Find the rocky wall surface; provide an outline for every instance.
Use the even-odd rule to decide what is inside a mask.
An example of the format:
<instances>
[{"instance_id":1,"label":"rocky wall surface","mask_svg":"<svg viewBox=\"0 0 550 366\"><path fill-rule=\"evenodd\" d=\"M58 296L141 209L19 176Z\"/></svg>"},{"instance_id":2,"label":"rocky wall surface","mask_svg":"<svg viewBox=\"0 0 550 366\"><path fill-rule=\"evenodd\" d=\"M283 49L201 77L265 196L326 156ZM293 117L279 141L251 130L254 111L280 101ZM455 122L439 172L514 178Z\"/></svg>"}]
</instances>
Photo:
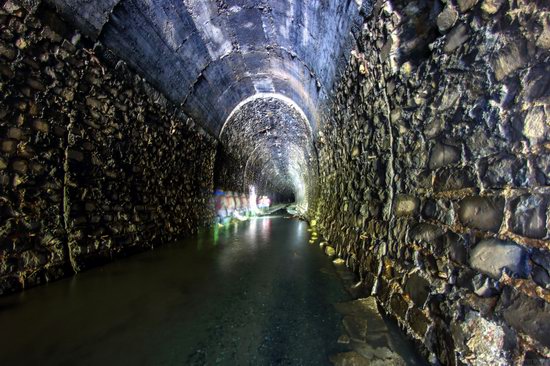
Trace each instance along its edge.
<instances>
[{"instance_id":1,"label":"rocky wall surface","mask_svg":"<svg viewBox=\"0 0 550 366\"><path fill-rule=\"evenodd\" d=\"M62 21L53 11L42 5L26 9L10 1L1 1L0 10L0 294L46 282L113 258L179 238L212 221L211 199L216 142L186 116L99 44L92 43Z\"/></svg>"},{"instance_id":2,"label":"rocky wall surface","mask_svg":"<svg viewBox=\"0 0 550 366\"><path fill-rule=\"evenodd\" d=\"M445 1L379 1L364 7L364 25L353 33L357 43L326 112L317 141L320 163L319 195L310 216L340 257L359 274L365 291L376 295L383 307L417 341L432 364L461 365L547 365L550 354L550 226L548 204L550 197L550 123L550 10L547 1L449 0Z\"/></svg>"},{"instance_id":3,"label":"rocky wall surface","mask_svg":"<svg viewBox=\"0 0 550 366\"><path fill-rule=\"evenodd\" d=\"M243 173L246 162L242 162L229 154L220 143L217 150L214 172L214 186L225 191L245 192L248 190L244 183L244 175Z\"/></svg>"}]
</instances>

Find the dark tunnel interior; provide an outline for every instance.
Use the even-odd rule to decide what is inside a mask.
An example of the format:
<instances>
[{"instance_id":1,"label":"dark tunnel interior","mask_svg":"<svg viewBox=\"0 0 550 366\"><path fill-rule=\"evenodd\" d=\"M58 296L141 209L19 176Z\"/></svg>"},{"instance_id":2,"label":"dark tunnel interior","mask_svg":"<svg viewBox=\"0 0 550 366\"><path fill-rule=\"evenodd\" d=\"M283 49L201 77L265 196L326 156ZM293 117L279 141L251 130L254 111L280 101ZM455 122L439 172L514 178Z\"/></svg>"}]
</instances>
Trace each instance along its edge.
<instances>
[{"instance_id":1,"label":"dark tunnel interior","mask_svg":"<svg viewBox=\"0 0 550 366\"><path fill-rule=\"evenodd\" d=\"M168 285L158 291L169 298L164 305L143 300L151 308L179 307L177 291L200 287L176 270L178 260L207 279L206 267L221 271L215 283L236 308L253 291L253 300L275 309L291 308L304 323L301 329L291 316L266 312L270 326L263 340L277 338L277 320L302 336L322 317L328 319L318 336L307 336L311 359L297 346L265 355L258 351L258 364L293 364L498 365L549 365L550 353L550 3L539 0L0 0L0 325L33 288L60 294L63 281L87 277L94 297L102 291L86 273L116 277L116 262L129 268L140 261ZM149 330L160 324L195 347L174 323L190 321L180 313L172 323L154 314L144 320ZM212 359L196 350L183 364L209 364ZM137 268L135 276L153 294L157 284ZM353 298L335 305L343 320L328 311L323 300ZM132 307L135 294L130 285L120 303ZM30 304L10 319L23 319L35 312ZM346 330L336 343L331 321ZM342 281L345 292L323 277L328 274ZM39 328L20 328L15 334L39 334ZM388 344L400 344L407 353L391 353ZM204 249L205 232L211 233L212 249ZM155 267L154 255L173 267ZM208 285L195 292L198 299L211 291ZM255 361L234 356L232 365ZM0 362L7 343L0 337ZM232 307L227 313L238 319L242 314ZM177 252L173 243L185 243L185 251ZM212 310L223 312L223 303ZM236 274L226 269L243 268Z\"/></svg>"},{"instance_id":2,"label":"dark tunnel interior","mask_svg":"<svg viewBox=\"0 0 550 366\"><path fill-rule=\"evenodd\" d=\"M106 1L99 3L53 1L53 5L89 37L100 42L144 77L171 101L181 106L184 113L198 121L205 130L218 138L229 155L245 170L229 168L244 174L233 190L243 191L251 184L258 184L258 192L305 201L309 183L316 180L317 163L312 139L317 130L321 101L326 98L333 85L338 65L343 63L344 48L349 47L350 29L360 9L360 5L352 1L294 2L237 1L224 3L195 1L121 2ZM255 114L249 116L251 108Z\"/></svg>"}]
</instances>

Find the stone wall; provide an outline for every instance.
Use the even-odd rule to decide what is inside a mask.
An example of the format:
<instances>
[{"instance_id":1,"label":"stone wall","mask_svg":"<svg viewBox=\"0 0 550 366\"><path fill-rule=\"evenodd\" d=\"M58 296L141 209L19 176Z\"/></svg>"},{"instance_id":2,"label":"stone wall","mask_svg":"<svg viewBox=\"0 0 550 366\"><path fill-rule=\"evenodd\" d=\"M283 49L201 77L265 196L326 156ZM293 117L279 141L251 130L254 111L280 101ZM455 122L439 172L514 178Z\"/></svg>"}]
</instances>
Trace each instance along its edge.
<instances>
[{"instance_id":1,"label":"stone wall","mask_svg":"<svg viewBox=\"0 0 550 366\"><path fill-rule=\"evenodd\" d=\"M209 203L213 188L213 170L216 142L145 82L130 71L108 51L82 37L44 6L29 11L10 1L1 1L0 9L0 294L46 282L83 269L93 264L172 240L193 232L200 226L213 220Z\"/></svg>"},{"instance_id":2,"label":"stone wall","mask_svg":"<svg viewBox=\"0 0 550 366\"><path fill-rule=\"evenodd\" d=\"M550 132L548 116L550 105L550 11L547 1L449 0L445 1L380 1L363 6L364 25L353 33L357 43L326 112L317 142L320 161L319 195L315 210L311 214L325 238L359 275L366 292L376 294L381 304L423 348L431 363L453 365L540 365L550 354L550 247L548 201L550 197Z\"/></svg>"}]
</instances>

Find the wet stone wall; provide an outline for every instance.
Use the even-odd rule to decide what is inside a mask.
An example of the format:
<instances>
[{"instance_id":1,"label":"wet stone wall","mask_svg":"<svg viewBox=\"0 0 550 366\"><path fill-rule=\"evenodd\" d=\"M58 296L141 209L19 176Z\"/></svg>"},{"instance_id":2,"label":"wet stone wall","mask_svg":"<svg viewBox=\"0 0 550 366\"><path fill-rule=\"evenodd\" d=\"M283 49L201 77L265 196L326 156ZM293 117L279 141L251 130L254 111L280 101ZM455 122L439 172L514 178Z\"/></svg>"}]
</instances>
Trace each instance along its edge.
<instances>
[{"instance_id":1,"label":"wet stone wall","mask_svg":"<svg viewBox=\"0 0 550 366\"><path fill-rule=\"evenodd\" d=\"M0 1L0 16L0 295L56 279L97 263L178 238L213 220L209 203L213 187L213 170L216 142L145 82L130 71L99 44L93 44L69 27L51 11L44 7L26 9L8 1Z\"/></svg>"},{"instance_id":2,"label":"wet stone wall","mask_svg":"<svg viewBox=\"0 0 550 366\"><path fill-rule=\"evenodd\" d=\"M548 207L550 196L550 10L547 1L449 0L445 1L380 1L363 6L364 25L354 31L356 45L327 110L317 141L320 163L319 194L313 216L325 238L360 276L365 292L375 294L385 310L394 316L423 349L431 363L451 365L547 365L550 354L550 227Z\"/></svg>"}]
</instances>

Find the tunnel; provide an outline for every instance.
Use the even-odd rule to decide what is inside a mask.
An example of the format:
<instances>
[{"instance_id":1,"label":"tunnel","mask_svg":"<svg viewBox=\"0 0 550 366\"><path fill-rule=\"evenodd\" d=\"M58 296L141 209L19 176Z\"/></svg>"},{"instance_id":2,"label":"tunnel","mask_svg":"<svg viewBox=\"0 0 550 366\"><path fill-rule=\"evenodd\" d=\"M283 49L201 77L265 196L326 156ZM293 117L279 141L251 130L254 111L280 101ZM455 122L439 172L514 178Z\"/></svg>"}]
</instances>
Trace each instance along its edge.
<instances>
[{"instance_id":1,"label":"tunnel","mask_svg":"<svg viewBox=\"0 0 550 366\"><path fill-rule=\"evenodd\" d=\"M549 365L550 357L550 3L539 0L0 0L0 365L90 365L103 364L184 365Z\"/></svg>"}]
</instances>

